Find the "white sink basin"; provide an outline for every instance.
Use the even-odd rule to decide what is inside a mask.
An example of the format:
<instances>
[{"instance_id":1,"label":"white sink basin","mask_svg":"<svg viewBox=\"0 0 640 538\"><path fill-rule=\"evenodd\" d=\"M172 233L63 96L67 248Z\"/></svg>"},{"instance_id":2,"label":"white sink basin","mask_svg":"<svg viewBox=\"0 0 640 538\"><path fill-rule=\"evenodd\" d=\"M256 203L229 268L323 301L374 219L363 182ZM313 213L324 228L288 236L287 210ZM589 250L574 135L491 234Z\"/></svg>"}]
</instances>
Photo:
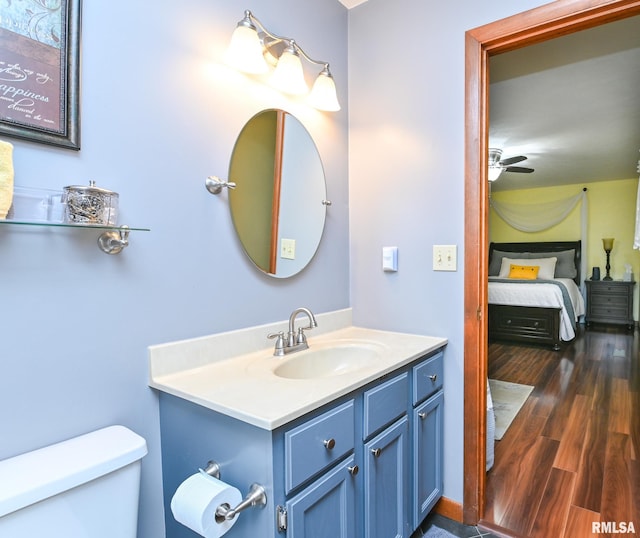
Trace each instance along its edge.
<instances>
[{"instance_id":1,"label":"white sink basin","mask_svg":"<svg viewBox=\"0 0 640 538\"><path fill-rule=\"evenodd\" d=\"M375 365L381 357L385 347L378 344L365 342L343 342L315 348L311 347L306 350L295 353L288 357L273 370L274 375L282 378L295 379L307 379L331 377L342 375Z\"/></svg>"}]
</instances>

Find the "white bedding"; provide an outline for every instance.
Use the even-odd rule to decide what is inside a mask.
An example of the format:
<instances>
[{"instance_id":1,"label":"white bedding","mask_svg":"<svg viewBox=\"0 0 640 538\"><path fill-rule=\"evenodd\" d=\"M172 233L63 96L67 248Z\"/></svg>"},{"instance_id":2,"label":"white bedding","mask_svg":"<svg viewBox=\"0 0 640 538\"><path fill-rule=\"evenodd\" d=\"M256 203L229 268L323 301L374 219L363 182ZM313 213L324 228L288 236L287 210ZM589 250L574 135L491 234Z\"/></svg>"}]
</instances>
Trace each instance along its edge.
<instances>
[{"instance_id":1,"label":"white bedding","mask_svg":"<svg viewBox=\"0 0 640 538\"><path fill-rule=\"evenodd\" d=\"M562 291L555 284L518 282L495 282L493 277L489 277L488 296L488 304L496 304L518 306L561 307L560 328L560 336L562 341L571 341L575 336L574 325L564 304ZM563 283L568 291L573 306L575 317L573 321L577 322L579 317L585 313L585 303L579 288L572 279L564 278L557 278L553 280Z\"/></svg>"}]
</instances>

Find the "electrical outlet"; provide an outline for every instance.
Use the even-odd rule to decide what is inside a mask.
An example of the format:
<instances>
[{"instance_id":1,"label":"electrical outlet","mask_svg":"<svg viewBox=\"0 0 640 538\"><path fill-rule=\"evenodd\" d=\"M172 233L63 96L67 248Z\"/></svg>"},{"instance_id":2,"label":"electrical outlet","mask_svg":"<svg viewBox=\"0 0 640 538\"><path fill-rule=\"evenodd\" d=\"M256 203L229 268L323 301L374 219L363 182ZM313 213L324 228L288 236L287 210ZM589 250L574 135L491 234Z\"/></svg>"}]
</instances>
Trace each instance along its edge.
<instances>
[{"instance_id":1,"label":"electrical outlet","mask_svg":"<svg viewBox=\"0 0 640 538\"><path fill-rule=\"evenodd\" d=\"M433 245L433 271L457 271L457 245Z\"/></svg>"}]
</instances>

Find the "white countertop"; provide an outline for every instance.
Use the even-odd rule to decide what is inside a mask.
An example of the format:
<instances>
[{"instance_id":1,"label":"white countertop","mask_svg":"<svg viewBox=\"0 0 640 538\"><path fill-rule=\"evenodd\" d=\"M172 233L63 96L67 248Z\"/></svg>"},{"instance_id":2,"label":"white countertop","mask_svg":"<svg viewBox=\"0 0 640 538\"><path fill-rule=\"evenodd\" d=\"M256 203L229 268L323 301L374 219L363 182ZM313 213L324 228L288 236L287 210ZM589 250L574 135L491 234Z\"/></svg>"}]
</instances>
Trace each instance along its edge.
<instances>
[{"instance_id":1,"label":"white countertop","mask_svg":"<svg viewBox=\"0 0 640 538\"><path fill-rule=\"evenodd\" d=\"M274 324L202 338L149 347L150 386L157 389L267 430L272 430L413 361L425 354L444 346L447 342L446 338L382 331L350 326L335 329L341 322L350 321L350 312L338 311L339 322L333 313L316 316L319 325L332 329L327 332L312 330L307 332L309 349L279 357L273 356L273 340L266 340L266 334L282 329L282 323ZM375 346L377 359L348 373L309 379L290 379L277 376L272 370L286 361L293 361L313 351L338 345L359 345L360 343ZM239 354L233 355L230 351L240 340L243 344ZM261 348L246 350L247 346Z\"/></svg>"}]
</instances>

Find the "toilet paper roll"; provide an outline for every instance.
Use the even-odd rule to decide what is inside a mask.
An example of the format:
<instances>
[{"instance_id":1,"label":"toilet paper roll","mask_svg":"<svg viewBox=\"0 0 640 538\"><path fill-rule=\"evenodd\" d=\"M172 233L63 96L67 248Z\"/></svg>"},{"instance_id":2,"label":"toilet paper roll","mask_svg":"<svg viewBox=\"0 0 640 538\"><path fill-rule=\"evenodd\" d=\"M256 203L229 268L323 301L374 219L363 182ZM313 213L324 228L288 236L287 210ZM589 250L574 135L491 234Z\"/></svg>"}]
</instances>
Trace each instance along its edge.
<instances>
[{"instance_id":1,"label":"toilet paper roll","mask_svg":"<svg viewBox=\"0 0 640 538\"><path fill-rule=\"evenodd\" d=\"M222 504L227 504L232 508L236 507L242 500L242 495L238 489L205 473L203 470L186 479L177 489L171 501L171 508L174 518L179 522L205 538L216 538L224 535L235 523L238 517L218 523L215 519L215 513L218 506Z\"/></svg>"}]
</instances>

